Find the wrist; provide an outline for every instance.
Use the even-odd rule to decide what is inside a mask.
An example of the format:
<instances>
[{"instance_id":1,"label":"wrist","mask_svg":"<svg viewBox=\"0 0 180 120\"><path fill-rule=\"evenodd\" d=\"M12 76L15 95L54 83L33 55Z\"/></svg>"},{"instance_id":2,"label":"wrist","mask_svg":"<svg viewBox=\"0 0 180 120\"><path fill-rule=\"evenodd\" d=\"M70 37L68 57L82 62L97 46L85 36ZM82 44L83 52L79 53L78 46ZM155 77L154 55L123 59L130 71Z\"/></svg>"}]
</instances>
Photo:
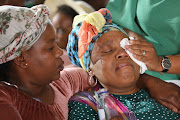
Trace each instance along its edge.
<instances>
[{"instance_id":1,"label":"wrist","mask_svg":"<svg viewBox=\"0 0 180 120\"><path fill-rule=\"evenodd\" d=\"M158 68L157 72L162 72L163 70L162 63L163 57L162 56L158 56L158 67L156 68Z\"/></svg>"},{"instance_id":2,"label":"wrist","mask_svg":"<svg viewBox=\"0 0 180 120\"><path fill-rule=\"evenodd\" d=\"M169 58L165 56L163 56L162 63L161 62L163 69L161 72L166 72L170 70L171 66L171 62Z\"/></svg>"}]
</instances>

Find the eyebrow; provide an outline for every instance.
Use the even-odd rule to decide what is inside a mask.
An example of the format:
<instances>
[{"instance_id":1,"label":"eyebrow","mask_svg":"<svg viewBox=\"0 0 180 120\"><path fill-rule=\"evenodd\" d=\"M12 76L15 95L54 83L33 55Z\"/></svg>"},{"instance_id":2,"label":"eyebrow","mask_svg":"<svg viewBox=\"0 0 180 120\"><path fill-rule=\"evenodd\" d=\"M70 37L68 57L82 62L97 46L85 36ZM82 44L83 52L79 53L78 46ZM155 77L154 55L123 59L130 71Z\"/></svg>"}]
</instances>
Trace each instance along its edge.
<instances>
[{"instance_id":1,"label":"eyebrow","mask_svg":"<svg viewBox=\"0 0 180 120\"><path fill-rule=\"evenodd\" d=\"M111 41L106 42L104 43L99 45L100 48L101 46L101 48L105 46L106 45L112 45L114 43Z\"/></svg>"}]
</instances>

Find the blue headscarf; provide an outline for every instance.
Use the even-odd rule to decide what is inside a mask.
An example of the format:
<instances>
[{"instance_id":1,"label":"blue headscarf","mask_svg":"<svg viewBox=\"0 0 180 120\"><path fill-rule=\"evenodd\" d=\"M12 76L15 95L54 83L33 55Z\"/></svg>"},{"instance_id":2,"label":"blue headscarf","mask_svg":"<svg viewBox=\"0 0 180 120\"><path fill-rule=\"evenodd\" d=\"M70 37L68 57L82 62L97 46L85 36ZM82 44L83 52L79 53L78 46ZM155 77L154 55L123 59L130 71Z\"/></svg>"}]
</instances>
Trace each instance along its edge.
<instances>
[{"instance_id":1,"label":"blue headscarf","mask_svg":"<svg viewBox=\"0 0 180 120\"><path fill-rule=\"evenodd\" d=\"M89 14L83 15L83 19L80 16L80 15L75 18L74 20L73 25L75 21L76 23L75 19L80 19L83 21L81 21L75 25L72 31L69 35L68 41L67 48L68 55L72 63L76 65L77 66L81 67L87 71L87 72L89 71L90 59L91 53L95 43L101 36L107 32L114 30L121 31L127 35L123 28L117 26L117 25L112 23L112 20L110 12L106 9L104 8L102 9L101 9L97 12L100 12L103 17L100 17L100 18L96 16L87 18L87 17ZM78 44L80 38L79 36L79 32L82 26L84 20L85 21L89 21L86 19L92 19L90 20L97 23L90 23L92 22L88 23L92 25L93 26L94 24L96 28L97 29L100 29L98 28L96 26L96 25L100 25L98 24L99 20L100 22L102 21L101 19L104 19L105 23L102 26L99 31L97 30L97 34L98 35L93 36L91 41L90 42L87 46L87 47L82 55L82 57L79 57L78 53L79 49ZM89 28L88 30L83 30L86 32L88 32ZM96 11L95 14L97 13ZM99 23L101 24L103 23ZM94 31L93 29L92 31Z\"/></svg>"}]
</instances>

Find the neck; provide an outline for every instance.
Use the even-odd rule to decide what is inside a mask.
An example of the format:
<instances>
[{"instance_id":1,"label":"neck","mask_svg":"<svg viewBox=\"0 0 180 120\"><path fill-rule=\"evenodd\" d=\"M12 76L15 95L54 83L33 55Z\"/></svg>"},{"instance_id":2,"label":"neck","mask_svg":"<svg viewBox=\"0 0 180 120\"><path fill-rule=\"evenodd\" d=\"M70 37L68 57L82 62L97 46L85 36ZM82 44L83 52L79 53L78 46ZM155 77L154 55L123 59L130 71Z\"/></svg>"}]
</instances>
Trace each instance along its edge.
<instances>
[{"instance_id":1,"label":"neck","mask_svg":"<svg viewBox=\"0 0 180 120\"><path fill-rule=\"evenodd\" d=\"M140 90L135 84L134 86L128 87L117 87L117 88L113 86L103 86L108 89L109 93L117 95L127 95L135 93L139 91Z\"/></svg>"},{"instance_id":2,"label":"neck","mask_svg":"<svg viewBox=\"0 0 180 120\"><path fill-rule=\"evenodd\" d=\"M24 93L32 97L38 98L39 97L45 92L48 87L48 85L42 86L38 85L26 84L20 84L22 85L18 85L18 89Z\"/></svg>"},{"instance_id":3,"label":"neck","mask_svg":"<svg viewBox=\"0 0 180 120\"><path fill-rule=\"evenodd\" d=\"M20 91L24 93L25 95L35 98L39 99L40 101L45 103L49 104L53 103L54 99L54 92L51 87L48 83L46 84L41 83L43 82L39 82L43 80L36 80L37 78L30 74L30 72L26 70L22 69L21 68L16 66L13 71L15 71L15 72L10 73L11 83L16 85Z\"/></svg>"},{"instance_id":4,"label":"neck","mask_svg":"<svg viewBox=\"0 0 180 120\"><path fill-rule=\"evenodd\" d=\"M54 92L50 85L49 84L45 85L41 85L35 84L29 81L31 80L27 79L28 77L26 79L20 78L19 77L18 82L12 83L15 84L18 88L18 89L26 95L31 97L34 98L38 99L42 102L48 104L52 104L54 100ZM19 81L24 81L22 82Z\"/></svg>"},{"instance_id":5,"label":"neck","mask_svg":"<svg viewBox=\"0 0 180 120\"><path fill-rule=\"evenodd\" d=\"M54 101L54 92L50 85L41 86L37 85L24 85L22 86L18 86L18 89L26 95L31 97L34 98L35 98L44 103L48 104L52 104Z\"/></svg>"}]
</instances>

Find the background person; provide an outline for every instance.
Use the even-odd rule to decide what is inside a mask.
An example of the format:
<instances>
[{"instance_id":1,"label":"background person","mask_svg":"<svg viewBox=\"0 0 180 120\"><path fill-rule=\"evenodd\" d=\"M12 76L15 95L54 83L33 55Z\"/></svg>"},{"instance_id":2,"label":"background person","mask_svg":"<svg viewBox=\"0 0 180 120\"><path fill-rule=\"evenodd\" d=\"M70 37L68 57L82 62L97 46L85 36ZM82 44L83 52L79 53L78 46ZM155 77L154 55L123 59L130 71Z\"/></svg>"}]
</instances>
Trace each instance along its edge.
<instances>
[{"instance_id":1,"label":"background person","mask_svg":"<svg viewBox=\"0 0 180 120\"><path fill-rule=\"evenodd\" d=\"M64 60L64 64L65 68L70 67L75 67L70 61L67 53L66 48L68 41L68 36L72 29L72 25L73 19L76 15L83 13L88 13L92 12L87 5L80 2L69 2L67 3L59 6L58 9L52 19L52 22L56 30L56 36L57 40L56 41L58 45L63 51L62 59Z\"/></svg>"},{"instance_id":2,"label":"background person","mask_svg":"<svg viewBox=\"0 0 180 120\"><path fill-rule=\"evenodd\" d=\"M93 1L95 0L73 0L76 1L82 1L90 5L94 10L95 11L96 11L102 8L105 8L109 1L110 0L99 0L95 2Z\"/></svg>"}]
</instances>

